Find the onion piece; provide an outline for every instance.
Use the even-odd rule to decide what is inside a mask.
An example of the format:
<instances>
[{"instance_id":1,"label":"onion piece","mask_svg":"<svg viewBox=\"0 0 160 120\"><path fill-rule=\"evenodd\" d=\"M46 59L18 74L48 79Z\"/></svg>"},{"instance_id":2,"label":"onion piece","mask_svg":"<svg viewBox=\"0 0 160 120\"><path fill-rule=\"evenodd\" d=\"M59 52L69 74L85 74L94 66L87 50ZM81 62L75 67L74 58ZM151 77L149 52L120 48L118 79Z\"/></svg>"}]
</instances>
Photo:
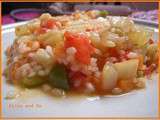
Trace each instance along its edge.
<instances>
[{"instance_id":1,"label":"onion piece","mask_svg":"<svg viewBox=\"0 0 160 120\"><path fill-rule=\"evenodd\" d=\"M114 65L107 64L107 62L104 66L102 73L102 89L105 91L113 89L116 85L118 76L117 72L113 66Z\"/></svg>"},{"instance_id":2,"label":"onion piece","mask_svg":"<svg viewBox=\"0 0 160 120\"><path fill-rule=\"evenodd\" d=\"M119 63L115 63L114 66L116 70L118 73L118 79L125 79L123 80L128 79L132 79L136 77L138 66L139 60L137 59L133 59L125 61Z\"/></svg>"}]
</instances>

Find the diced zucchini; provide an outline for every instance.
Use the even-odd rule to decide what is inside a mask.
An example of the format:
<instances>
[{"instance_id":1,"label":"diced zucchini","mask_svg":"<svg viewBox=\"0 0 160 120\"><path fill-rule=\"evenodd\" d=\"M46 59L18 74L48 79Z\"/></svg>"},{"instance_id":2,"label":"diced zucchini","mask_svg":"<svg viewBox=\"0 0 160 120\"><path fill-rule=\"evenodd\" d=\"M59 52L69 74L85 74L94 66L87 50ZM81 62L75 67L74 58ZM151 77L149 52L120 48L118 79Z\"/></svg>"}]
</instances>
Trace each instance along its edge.
<instances>
[{"instance_id":1,"label":"diced zucchini","mask_svg":"<svg viewBox=\"0 0 160 120\"><path fill-rule=\"evenodd\" d=\"M43 41L44 44L47 45L55 46L60 43L63 42L64 38L63 33L61 31L57 30L52 30L48 32L39 36L38 39L38 40Z\"/></svg>"},{"instance_id":2,"label":"diced zucchini","mask_svg":"<svg viewBox=\"0 0 160 120\"><path fill-rule=\"evenodd\" d=\"M143 77L144 75L144 71L140 70L138 71L137 72L137 77Z\"/></svg>"},{"instance_id":3,"label":"diced zucchini","mask_svg":"<svg viewBox=\"0 0 160 120\"><path fill-rule=\"evenodd\" d=\"M103 17L105 17L109 14L108 11L106 11L102 10L104 11L99 11L99 15Z\"/></svg>"},{"instance_id":4,"label":"diced zucchini","mask_svg":"<svg viewBox=\"0 0 160 120\"><path fill-rule=\"evenodd\" d=\"M46 79L43 77L38 76L34 76L32 77L26 77L21 80L22 85L24 85L24 87L33 88L31 87L36 87L46 82Z\"/></svg>"},{"instance_id":5,"label":"diced zucchini","mask_svg":"<svg viewBox=\"0 0 160 120\"><path fill-rule=\"evenodd\" d=\"M151 37L153 32L150 30L149 30L146 28L141 27L137 26L136 30L137 28L137 30L133 32L130 32L128 35L130 42L136 47L140 48L144 46Z\"/></svg>"},{"instance_id":6,"label":"diced zucchini","mask_svg":"<svg viewBox=\"0 0 160 120\"><path fill-rule=\"evenodd\" d=\"M29 30L27 25L23 25L16 27L15 32L16 36L20 36L27 35L31 34L31 31Z\"/></svg>"}]
</instances>

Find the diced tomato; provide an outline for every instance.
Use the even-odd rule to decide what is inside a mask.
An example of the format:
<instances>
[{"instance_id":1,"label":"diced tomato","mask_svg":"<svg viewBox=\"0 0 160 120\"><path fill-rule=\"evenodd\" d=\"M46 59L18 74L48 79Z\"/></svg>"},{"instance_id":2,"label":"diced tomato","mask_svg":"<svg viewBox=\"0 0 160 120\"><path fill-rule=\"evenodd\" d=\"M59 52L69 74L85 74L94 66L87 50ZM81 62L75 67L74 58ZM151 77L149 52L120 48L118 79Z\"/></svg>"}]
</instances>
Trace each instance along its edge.
<instances>
[{"instance_id":1,"label":"diced tomato","mask_svg":"<svg viewBox=\"0 0 160 120\"><path fill-rule=\"evenodd\" d=\"M149 67L145 69L145 75L150 75L151 71Z\"/></svg>"},{"instance_id":2,"label":"diced tomato","mask_svg":"<svg viewBox=\"0 0 160 120\"><path fill-rule=\"evenodd\" d=\"M149 39L149 44L153 44L155 42L151 39Z\"/></svg>"},{"instance_id":3,"label":"diced tomato","mask_svg":"<svg viewBox=\"0 0 160 120\"><path fill-rule=\"evenodd\" d=\"M128 57L128 53L131 51L129 50L125 50L123 54L121 53L120 52L120 51L115 48L109 48L108 51L111 57L115 57L120 61L124 59L128 60L129 58Z\"/></svg>"},{"instance_id":4,"label":"diced tomato","mask_svg":"<svg viewBox=\"0 0 160 120\"><path fill-rule=\"evenodd\" d=\"M99 70L102 70L107 60L107 58L105 57L99 57L97 63Z\"/></svg>"},{"instance_id":5,"label":"diced tomato","mask_svg":"<svg viewBox=\"0 0 160 120\"><path fill-rule=\"evenodd\" d=\"M58 22L53 19L49 19L45 21L42 21L41 23L41 27L49 29L52 29L56 27L59 27L59 22Z\"/></svg>"},{"instance_id":6,"label":"diced tomato","mask_svg":"<svg viewBox=\"0 0 160 120\"><path fill-rule=\"evenodd\" d=\"M156 69L156 65L152 64L146 68L145 71L146 76L147 75L151 75L152 72Z\"/></svg>"},{"instance_id":7,"label":"diced tomato","mask_svg":"<svg viewBox=\"0 0 160 120\"><path fill-rule=\"evenodd\" d=\"M86 36L82 34L67 32L66 31L64 35L66 40L65 41L65 49L69 48L70 47L75 47L77 51L75 55L76 59L80 62L84 64L89 64L90 62L91 56L94 52L94 48L89 42L89 38Z\"/></svg>"},{"instance_id":8,"label":"diced tomato","mask_svg":"<svg viewBox=\"0 0 160 120\"><path fill-rule=\"evenodd\" d=\"M87 82L86 79L86 75L82 74L84 73L78 72L72 72L72 75L70 77L70 81L69 82L72 88L78 90L84 87L86 82Z\"/></svg>"},{"instance_id":9,"label":"diced tomato","mask_svg":"<svg viewBox=\"0 0 160 120\"><path fill-rule=\"evenodd\" d=\"M109 48L108 51L111 57L119 57L120 54L119 53L117 49L115 48Z\"/></svg>"},{"instance_id":10,"label":"diced tomato","mask_svg":"<svg viewBox=\"0 0 160 120\"><path fill-rule=\"evenodd\" d=\"M47 32L47 29L45 28L39 27L41 28L39 28L35 30L35 34L43 34Z\"/></svg>"}]
</instances>

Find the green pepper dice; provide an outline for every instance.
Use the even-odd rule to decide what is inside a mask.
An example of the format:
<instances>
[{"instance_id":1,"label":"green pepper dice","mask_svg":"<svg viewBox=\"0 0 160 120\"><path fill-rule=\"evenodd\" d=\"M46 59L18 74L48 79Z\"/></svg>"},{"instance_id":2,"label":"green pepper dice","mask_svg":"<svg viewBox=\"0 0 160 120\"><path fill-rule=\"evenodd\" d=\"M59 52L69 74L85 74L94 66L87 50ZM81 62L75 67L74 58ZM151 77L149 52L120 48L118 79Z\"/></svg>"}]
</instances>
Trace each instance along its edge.
<instances>
[{"instance_id":1,"label":"green pepper dice","mask_svg":"<svg viewBox=\"0 0 160 120\"><path fill-rule=\"evenodd\" d=\"M69 90L69 86L68 81L67 73L64 66L59 64L58 64L54 66L49 75L49 82L53 87L58 88L65 90Z\"/></svg>"},{"instance_id":2,"label":"green pepper dice","mask_svg":"<svg viewBox=\"0 0 160 120\"><path fill-rule=\"evenodd\" d=\"M21 81L24 86L28 88L31 88L39 86L46 82L46 78L45 80L44 77L36 76L32 76L34 77L27 77L22 79Z\"/></svg>"}]
</instances>

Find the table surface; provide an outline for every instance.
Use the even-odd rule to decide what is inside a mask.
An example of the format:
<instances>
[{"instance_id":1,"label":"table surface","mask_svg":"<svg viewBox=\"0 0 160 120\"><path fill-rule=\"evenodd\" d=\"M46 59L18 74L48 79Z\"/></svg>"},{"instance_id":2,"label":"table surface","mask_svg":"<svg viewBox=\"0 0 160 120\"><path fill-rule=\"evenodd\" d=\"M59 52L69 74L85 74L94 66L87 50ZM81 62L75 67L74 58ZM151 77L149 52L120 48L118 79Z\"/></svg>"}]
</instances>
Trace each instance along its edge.
<instances>
[{"instance_id":1,"label":"table surface","mask_svg":"<svg viewBox=\"0 0 160 120\"><path fill-rule=\"evenodd\" d=\"M147 21L154 21L158 23L158 10L151 10L149 11L145 11L147 12L141 11L137 11L132 13L131 17L138 18L142 19L142 20L146 19L145 20L147 19ZM8 14L3 16L2 17L2 25L11 24L12 23L16 23L20 21L17 21L12 17ZM22 17L26 16L26 13L23 14L23 13L18 17L24 18ZM33 16L31 14L33 13L28 13L31 15L29 16L32 20L33 18Z\"/></svg>"}]
</instances>

